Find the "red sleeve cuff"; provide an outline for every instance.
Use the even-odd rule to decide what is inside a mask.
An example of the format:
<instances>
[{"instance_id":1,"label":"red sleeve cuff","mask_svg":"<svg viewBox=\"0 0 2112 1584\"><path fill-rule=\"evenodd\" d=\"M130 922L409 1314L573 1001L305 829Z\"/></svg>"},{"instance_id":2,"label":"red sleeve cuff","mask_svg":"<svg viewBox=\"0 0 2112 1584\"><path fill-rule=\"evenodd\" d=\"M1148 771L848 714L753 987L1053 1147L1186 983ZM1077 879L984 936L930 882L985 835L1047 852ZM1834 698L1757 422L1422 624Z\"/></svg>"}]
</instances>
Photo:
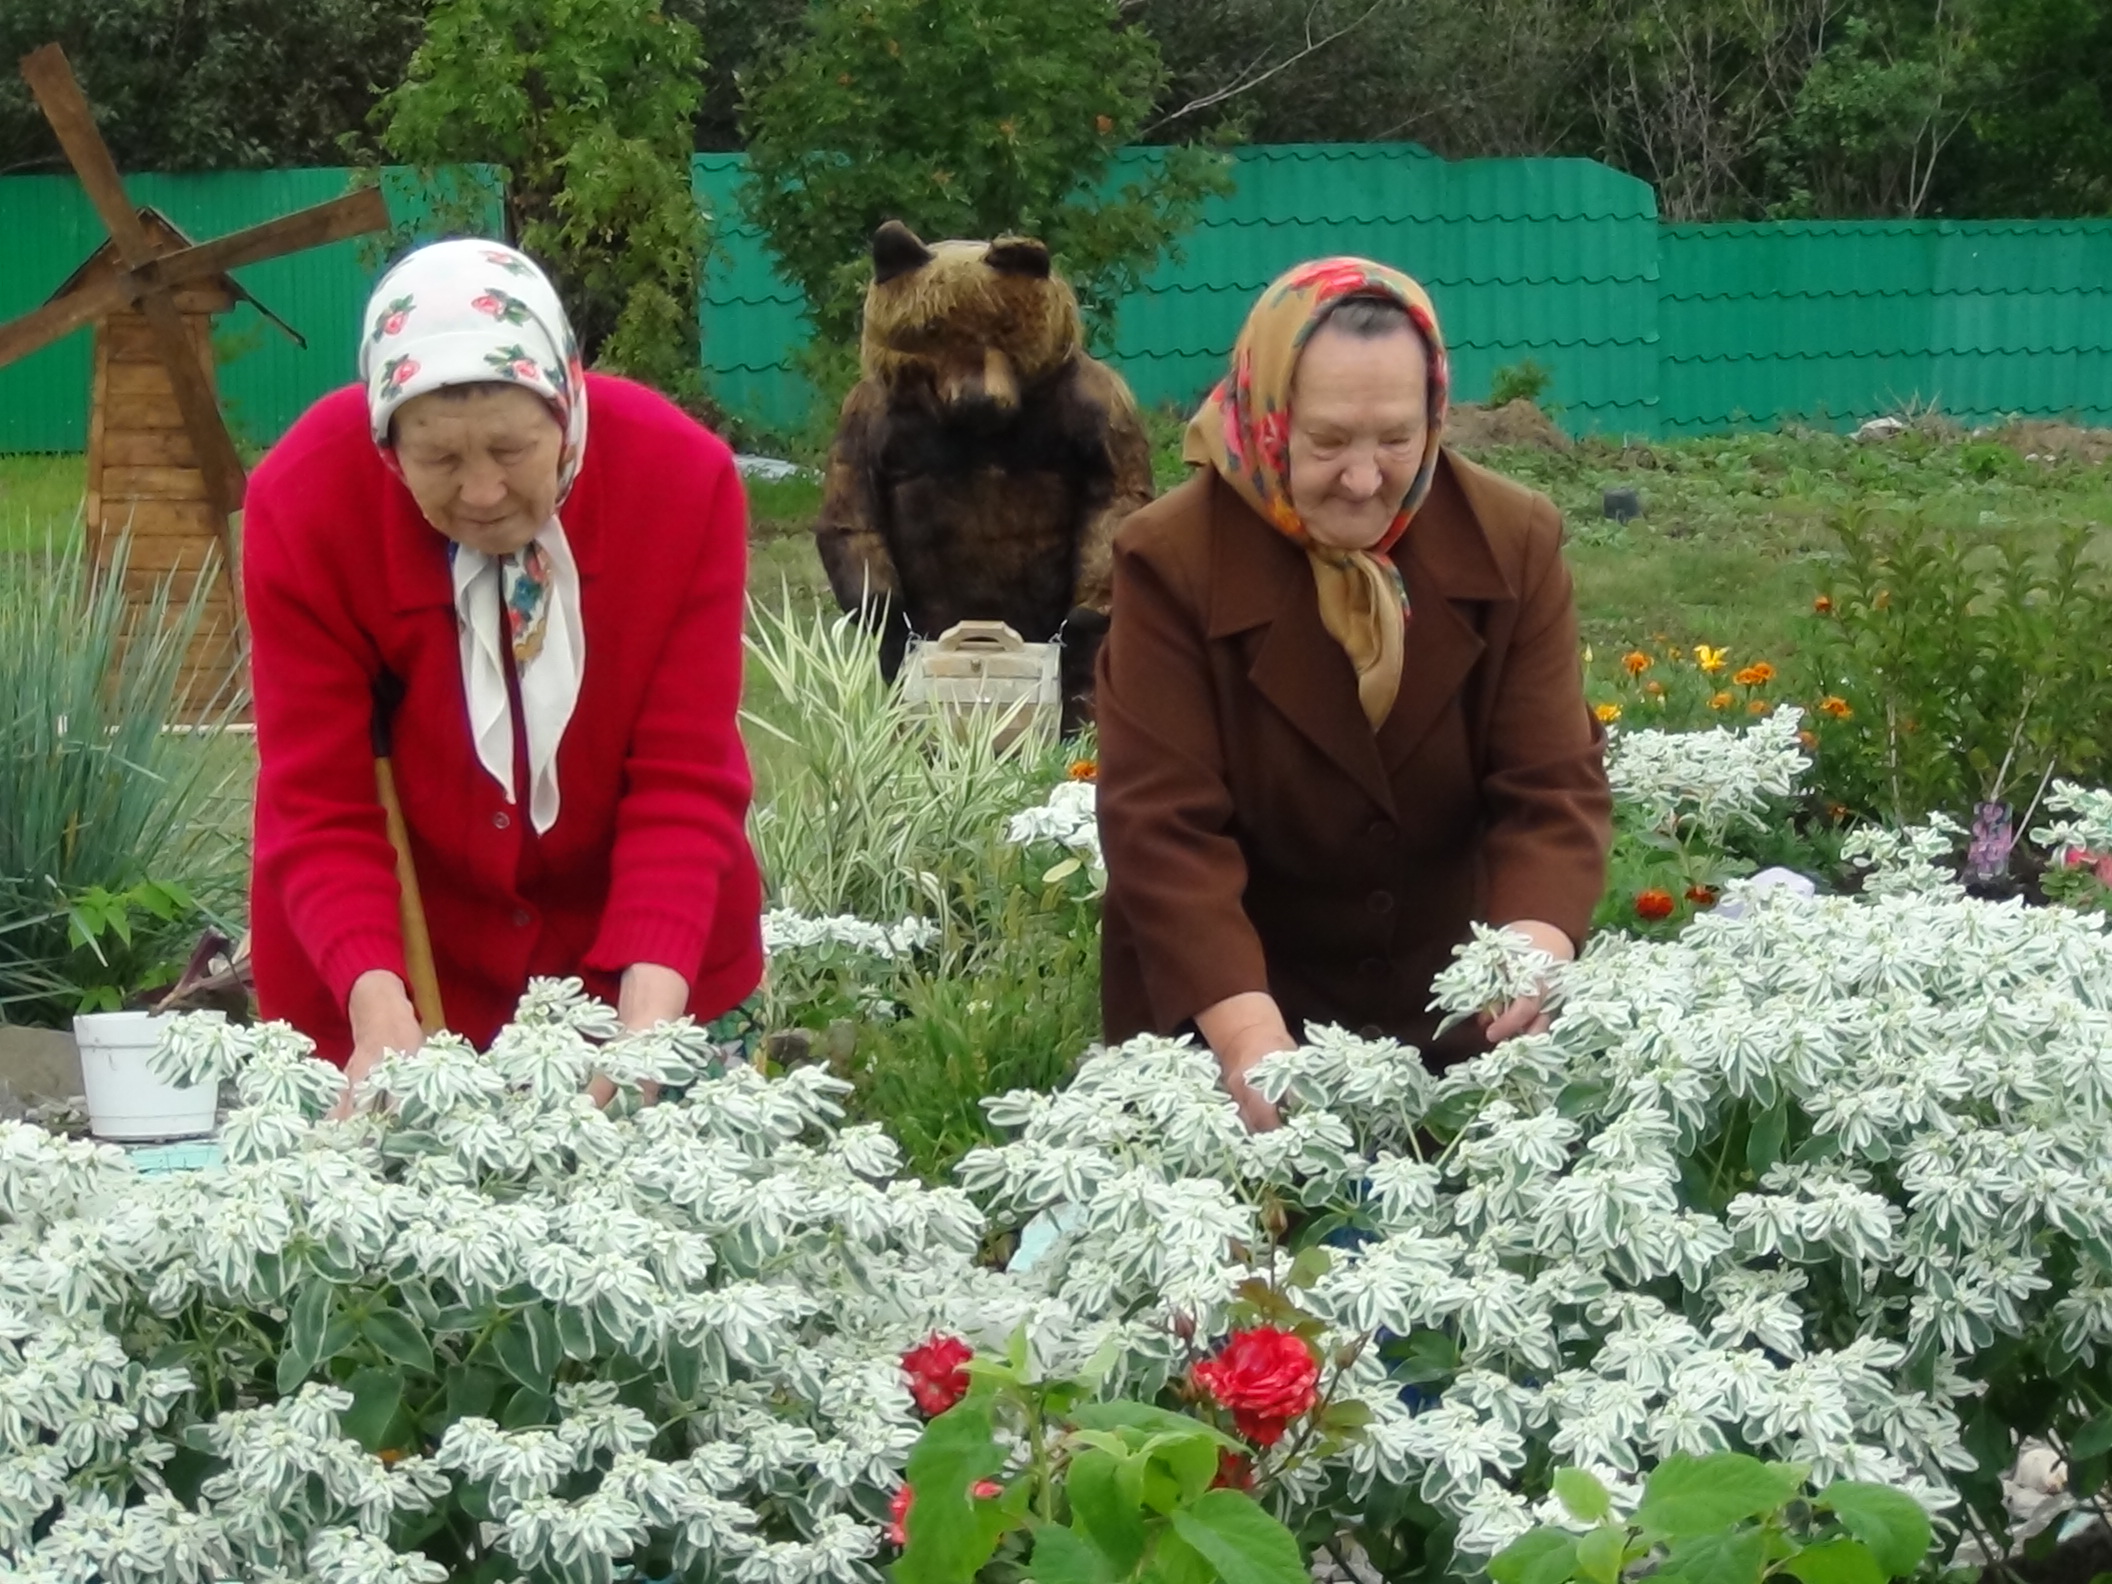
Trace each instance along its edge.
<instances>
[{"instance_id":1,"label":"red sleeve cuff","mask_svg":"<svg viewBox=\"0 0 2112 1584\"><path fill-rule=\"evenodd\" d=\"M613 907L606 913L595 944L587 956L585 966L596 971L619 975L637 962L649 963L670 969L695 986L717 908L718 888L715 884L694 894L690 906L678 911L644 905Z\"/></svg>"},{"instance_id":2,"label":"red sleeve cuff","mask_svg":"<svg viewBox=\"0 0 2112 1584\"><path fill-rule=\"evenodd\" d=\"M378 970L393 973L408 986L409 980L407 961L399 934L385 931L356 931L334 938L323 951L315 966L339 1009L348 1007L351 988L364 973Z\"/></svg>"}]
</instances>

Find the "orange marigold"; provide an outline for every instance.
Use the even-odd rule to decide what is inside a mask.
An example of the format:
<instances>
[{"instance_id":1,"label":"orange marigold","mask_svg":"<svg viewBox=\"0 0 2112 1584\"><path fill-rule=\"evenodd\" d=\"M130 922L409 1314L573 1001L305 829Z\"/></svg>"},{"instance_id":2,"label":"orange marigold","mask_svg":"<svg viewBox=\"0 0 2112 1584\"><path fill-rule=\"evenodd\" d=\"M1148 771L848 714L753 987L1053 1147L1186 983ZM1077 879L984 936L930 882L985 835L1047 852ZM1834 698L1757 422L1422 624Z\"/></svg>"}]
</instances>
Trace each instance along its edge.
<instances>
[{"instance_id":1,"label":"orange marigold","mask_svg":"<svg viewBox=\"0 0 2112 1584\"><path fill-rule=\"evenodd\" d=\"M1712 906L1718 899L1718 893L1714 888L1704 885L1694 885L1687 888L1685 894L1688 901L1700 906Z\"/></svg>"},{"instance_id":2,"label":"orange marigold","mask_svg":"<svg viewBox=\"0 0 2112 1584\"><path fill-rule=\"evenodd\" d=\"M1819 706L1821 712L1834 718L1844 720L1853 716L1853 709L1846 701L1838 696L1829 695L1822 699Z\"/></svg>"},{"instance_id":3,"label":"orange marigold","mask_svg":"<svg viewBox=\"0 0 2112 1584\"><path fill-rule=\"evenodd\" d=\"M1655 698L1662 699L1666 691L1663 684L1654 680L1644 684L1644 692Z\"/></svg>"},{"instance_id":4,"label":"orange marigold","mask_svg":"<svg viewBox=\"0 0 2112 1584\"><path fill-rule=\"evenodd\" d=\"M1816 753L1819 749L1820 743L1816 734L1808 730L1801 730L1797 733L1800 744L1808 753Z\"/></svg>"},{"instance_id":5,"label":"orange marigold","mask_svg":"<svg viewBox=\"0 0 2112 1584\"><path fill-rule=\"evenodd\" d=\"M1753 699L1748 706L1749 713L1755 716L1765 716L1772 712L1773 706L1771 702L1764 699Z\"/></svg>"},{"instance_id":6,"label":"orange marigold","mask_svg":"<svg viewBox=\"0 0 2112 1584\"><path fill-rule=\"evenodd\" d=\"M1091 759L1079 759L1070 763L1067 770L1068 779L1074 781L1091 782L1097 780L1097 762Z\"/></svg>"},{"instance_id":7,"label":"orange marigold","mask_svg":"<svg viewBox=\"0 0 2112 1584\"><path fill-rule=\"evenodd\" d=\"M1734 674L1733 681L1740 686L1749 687L1763 686L1772 681L1775 675L1775 668L1768 662L1760 661L1741 669Z\"/></svg>"},{"instance_id":8,"label":"orange marigold","mask_svg":"<svg viewBox=\"0 0 2112 1584\"><path fill-rule=\"evenodd\" d=\"M1624 667L1631 676L1638 675L1653 664L1651 656L1639 650L1633 650L1624 655L1622 662Z\"/></svg>"},{"instance_id":9,"label":"orange marigold","mask_svg":"<svg viewBox=\"0 0 2112 1584\"><path fill-rule=\"evenodd\" d=\"M1734 695L1727 691L1722 691L1713 695L1709 701L1709 707L1713 710L1719 711L1727 708L1735 702Z\"/></svg>"},{"instance_id":10,"label":"orange marigold","mask_svg":"<svg viewBox=\"0 0 2112 1584\"><path fill-rule=\"evenodd\" d=\"M1831 614L1834 608L1834 604L1830 597L1822 594L1814 600L1813 609L1817 614L1826 615Z\"/></svg>"},{"instance_id":11,"label":"orange marigold","mask_svg":"<svg viewBox=\"0 0 2112 1584\"><path fill-rule=\"evenodd\" d=\"M1651 888L1638 893L1634 900L1634 907L1638 916L1647 921L1661 921L1670 917L1677 907L1670 893L1661 889Z\"/></svg>"}]
</instances>

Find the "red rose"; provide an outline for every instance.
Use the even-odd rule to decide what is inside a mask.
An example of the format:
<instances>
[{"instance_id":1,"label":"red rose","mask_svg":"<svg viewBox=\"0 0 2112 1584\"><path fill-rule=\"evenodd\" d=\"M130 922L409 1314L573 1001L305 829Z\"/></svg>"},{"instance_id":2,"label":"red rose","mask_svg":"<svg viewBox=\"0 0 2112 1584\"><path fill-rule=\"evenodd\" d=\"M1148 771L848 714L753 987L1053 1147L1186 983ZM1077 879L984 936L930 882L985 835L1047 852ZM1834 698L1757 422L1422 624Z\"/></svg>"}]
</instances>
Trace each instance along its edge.
<instances>
[{"instance_id":1,"label":"red rose","mask_svg":"<svg viewBox=\"0 0 2112 1584\"><path fill-rule=\"evenodd\" d=\"M1226 1488L1248 1492L1252 1491L1254 1484L1254 1471L1252 1459L1248 1454L1238 1453L1223 1448L1220 1452L1218 1469L1211 1488Z\"/></svg>"},{"instance_id":2,"label":"red rose","mask_svg":"<svg viewBox=\"0 0 2112 1584\"><path fill-rule=\"evenodd\" d=\"M1654 888L1638 893L1634 900L1634 907L1638 916L1647 921L1661 921L1671 916L1675 910L1676 905L1671 895L1666 891Z\"/></svg>"},{"instance_id":3,"label":"red rose","mask_svg":"<svg viewBox=\"0 0 2112 1584\"><path fill-rule=\"evenodd\" d=\"M914 1488L906 1482L895 1492L890 1504L887 1538L898 1547L907 1545L906 1520L914 1501ZM975 1483L971 1490L972 1496L978 1499L993 1499L1003 1494L1003 1487L994 1481L984 1480Z\"/></svg>"},{"instance_id":4,"label":"red rose","mask_svg":"<svg viewBox=\"0 0 2112 1584\"><path fill-rule=\"evenodd\" d=\"M1280 1439L1289 1421L1309 1411L1317 1402L1318 1363L1307 1343L1293 1333L1265 1326L1233 1334L1218 1356L1194 1367L1193 1379L1221 1406L1231 1411L1239 1431L1258 1446L1269 1447Z\"/></svg>"},{"instance_id":5,"label":"red rose","mask_svg":"<svg viewBox=\"0 0 2112 1584\"><path fill-rule=\"evenodd\" d=\"M961 1339L953 1337L935 1337L902 1355L901 1365L909 1381L910 1391L920 1410L928 1416L934 1417L950 1409L966 1395L970 1384L964 1365L973 1357L973 1350Z\"/></svg>"}]
</instances>

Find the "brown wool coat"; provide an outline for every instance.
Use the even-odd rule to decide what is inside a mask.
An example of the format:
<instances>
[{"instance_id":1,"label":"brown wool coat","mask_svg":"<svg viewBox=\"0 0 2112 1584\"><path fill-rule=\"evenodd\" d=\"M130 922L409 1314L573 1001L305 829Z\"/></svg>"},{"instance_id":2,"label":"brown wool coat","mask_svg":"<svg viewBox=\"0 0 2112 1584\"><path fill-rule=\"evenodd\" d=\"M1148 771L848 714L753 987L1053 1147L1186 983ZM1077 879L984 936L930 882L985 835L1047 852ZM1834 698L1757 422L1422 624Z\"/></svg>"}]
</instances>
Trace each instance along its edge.
<instances>
[{"instance_id":1,"label":"brown wool coat","mask_svg":"<svg viewBox=\"0 0 2112 1584\"><path fill-rule=\"evenodd\" d=\"M1109 1040L1180 1031L1196 1013L1235 993L1268 989L1292 1026L1331 1023L1417 1042L1437 1065L1484 1048L1470 1023L1431 1049L1430 982L1475 921L1547 920L1581 940L1604 884L1612 818L1599 730L1583 697L1576 618L1557 511L1546 498L1445 451L1427 499L1396 552L1412 604L1401 693L1376 735L1363 717L1349 660L1321 624L1308 558L1207 470L1127 520L1116 536L1112 627L1098 661L1099 819L1108 872L1103 941L1103 1017Z\"/></svg>"}]
</instances>

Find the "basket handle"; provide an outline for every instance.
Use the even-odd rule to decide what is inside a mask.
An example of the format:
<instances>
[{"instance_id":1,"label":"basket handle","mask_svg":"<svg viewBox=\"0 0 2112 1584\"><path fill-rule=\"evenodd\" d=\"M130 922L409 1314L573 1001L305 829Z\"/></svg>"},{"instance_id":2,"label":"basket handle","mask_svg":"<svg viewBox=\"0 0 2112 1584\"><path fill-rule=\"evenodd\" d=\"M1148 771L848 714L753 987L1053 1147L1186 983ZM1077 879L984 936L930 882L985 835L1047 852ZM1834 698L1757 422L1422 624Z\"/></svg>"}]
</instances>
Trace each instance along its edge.
<instances>
[{"instance_id":1,"label":"basket handle","mask_svg":"<svg viewBox=\"0 0 2112 1584\"><path fill-rule=\"evenodd\" d=\"M964 650L1003 652L1019 651L1025 647L1023 638L1006 623L998 621L972 620L961 622L950 628L934 642L934 647L943 652L958 652Z\"/></svg>"}]
</instances>

